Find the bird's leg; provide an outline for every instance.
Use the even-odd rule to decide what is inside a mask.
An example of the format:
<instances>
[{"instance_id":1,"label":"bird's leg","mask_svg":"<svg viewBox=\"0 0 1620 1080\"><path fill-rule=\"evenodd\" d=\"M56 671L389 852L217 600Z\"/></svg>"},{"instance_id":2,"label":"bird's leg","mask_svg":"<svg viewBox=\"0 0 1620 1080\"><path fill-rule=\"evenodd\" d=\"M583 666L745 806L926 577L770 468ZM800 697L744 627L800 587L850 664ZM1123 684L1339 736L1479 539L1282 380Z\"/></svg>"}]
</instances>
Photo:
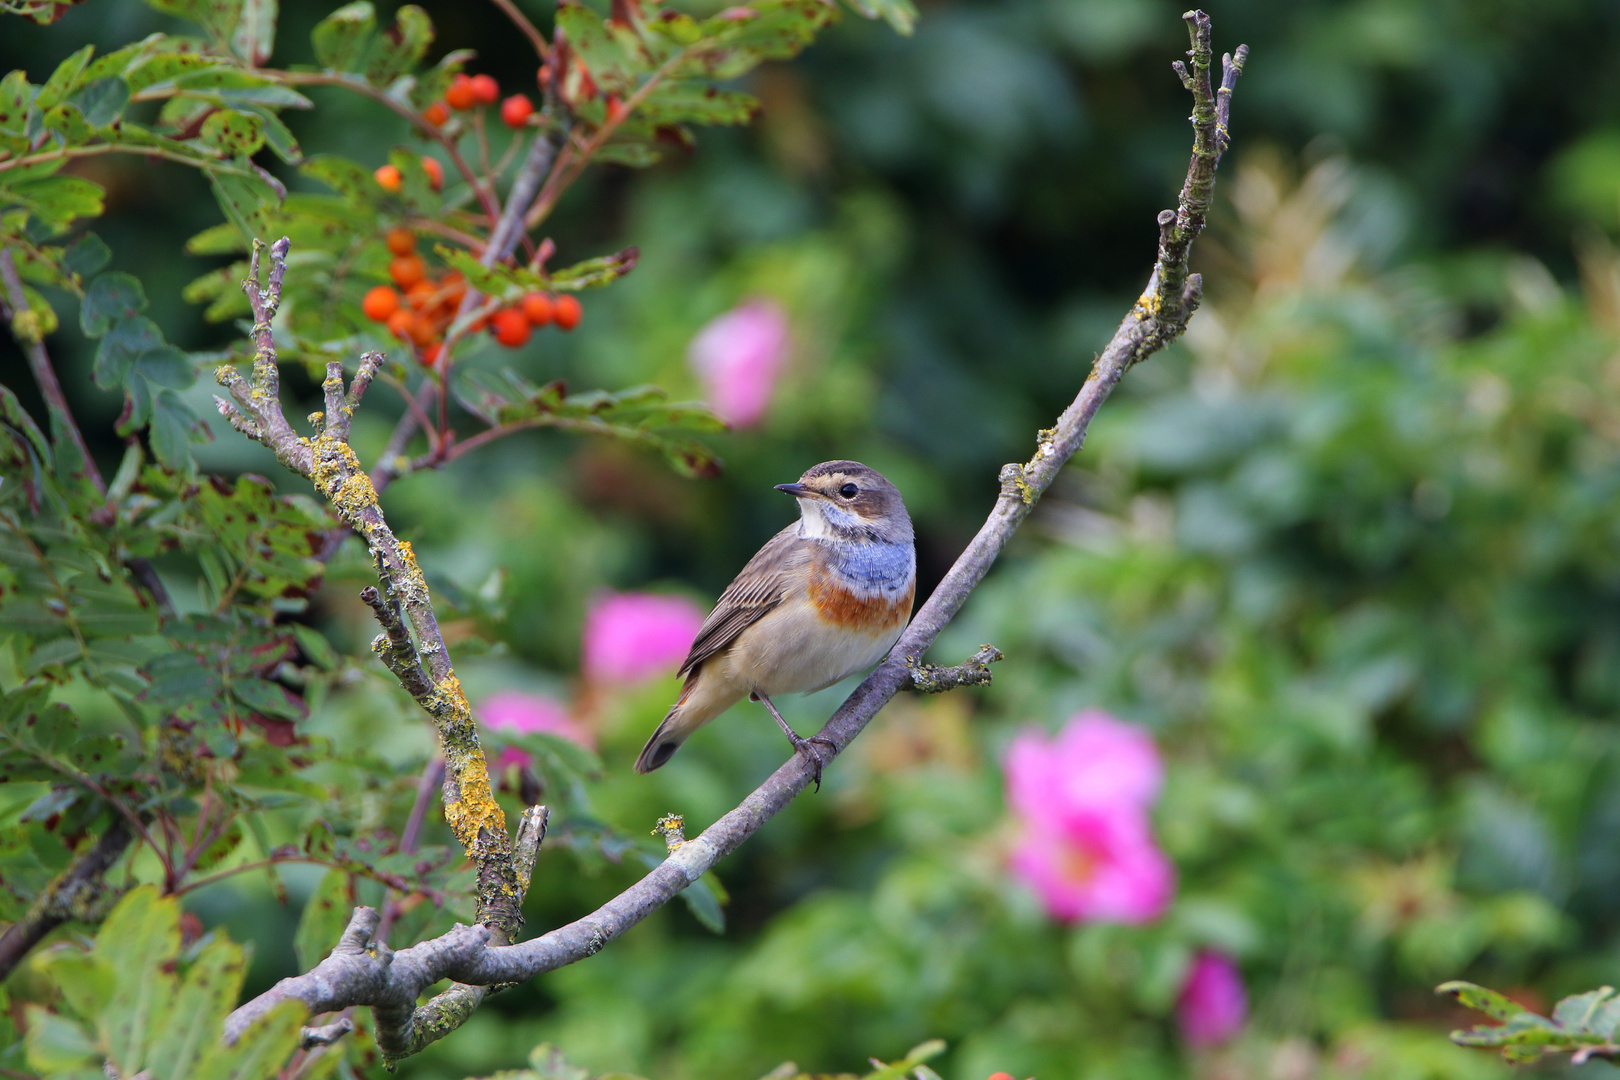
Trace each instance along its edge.
<instances>
[{"instance_id":1,"label":"bird's leg","mask_svg":"<svg viewBox=\"0 0 1620 1080\"><path fill-rule=\"evenodd\" d=\"M819 753L810 747L812 743L821 743L836 752L837 746L831 740L818 736L807 739L798 735L787 722L767 696L756 691L750 693L750 700L763 703L796 751L805 755L814 767L814 780L818 793L820 787L823 762Z\"/></svg>"}]
</instances>

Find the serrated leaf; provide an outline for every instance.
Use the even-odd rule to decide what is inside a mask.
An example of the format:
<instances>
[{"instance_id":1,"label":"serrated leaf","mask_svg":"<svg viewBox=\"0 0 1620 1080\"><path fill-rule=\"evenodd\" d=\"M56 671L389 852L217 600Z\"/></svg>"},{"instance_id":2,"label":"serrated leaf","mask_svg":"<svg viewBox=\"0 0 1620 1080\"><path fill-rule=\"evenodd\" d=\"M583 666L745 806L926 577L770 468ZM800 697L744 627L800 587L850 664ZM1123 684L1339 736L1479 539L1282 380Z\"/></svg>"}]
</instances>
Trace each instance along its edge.
<instances>
[{"instance_id":1,"label":"serrated leaf","mask_svg":"<svg viewBox=\"0 0 1620 1080\"><path fill-rule=\"evenodd\" d=\"M355 902L350 891L349 874L330 868L321 878L300 915L293 943L300 970L310 970L333 950L348 922Z\"/></svg>"},{"instance_id":2,"label":"serrated leaf","mask_svg":"<svg viewBox=\"0 0 1620 1080\"><path fill-rule=\"evenodd\" d=\"M268 1080L276 1076L288 1057L299 1047L302 1025L308 1016L300 1002L290 1000L282 1002L247 1030L234 1046L228 1046L221 1040L216 1041L194 1070L193 1076L210 1080Z\"/></svg>"},{"instance_id":3,"label":"serrated leaf","mask_svg":"<svg viewBox=\"0 0 1620 1080\"><path fill-rule=\"evenodd\" d=\"M249 249L249 242L232 222L226 222L208 228L192 237L186 242L185 249L188 254L199 255L225 255L246 253ZM189 302L199 302L215 295L212 291L198 295L194 291L205 281L210 281L226 271L213 271L189 283L181 295Z\"/></svg>"},{"instance_id":4,"label":"serrated leaf","mask_svg":"<svg viewBox=\"0 0 1620 1080\"><path fill-rule=\"evenodd\" d=\"M97 80L82 87L70 100L82 113L87 124L93 128L100 129L110 124L121 116L129 101L130 93L128 85L122 78L114 76Z\"/></svg>"},{"instance_id":5,"label":"serrated leaf","mask_svg":"<svg viewBox=\"0 0 1620 1080\"><path fill-rule=\"evenodd\" d=\"M223 109L211 113L204 122L200 131L200 136L203 142L219 151L225 157L249 157L265 143L265 124L259 116L230 109Z\"/></svg>"},{"instance_id":6,"label":"serrated leaf","mask_svg":"<svg viewBox=\"0 0 1620 1080\"><path fill-rule=\"evenodd\" d=\"M0 208L10 205L21 206L40 222L56 231L81 218L100 216L104 208L104 190L99 185L81 177L54 175L19 180L7 174L0 174Z\"/></svg>"},{"instance_id":7,"label":"serrated leaf","mask_svg":"<svg viewBox=\"0 0 1620 1080\"><path fill-rule=\"evenodd\" d=\"M419 64L434 39L434 29L430 18L422 8L411 3L399 8L395 15L395 24L372 39L365 64L365 73L368 80L375 86L387 86Z\"/></svg>"},{"instance_id":8,"label":"serrated leaf","mask_svg":"<svg viewBox=\"0 0 1620 1080\"><path fill-rule=\"evenodd\" d=\"M99 237L92 233L87 233L64 252L62 259L63 266L70 273L83 278L88 278L102 270L110 259L110 249Z\"/></svg>"},{"instance_id":9,"label":"serrated leaf","mask_svg":"<svg viewBox=\"0 0 1620 1080\"><path fill-rule=\"evenodd\" d=\"M238 22L243 0L147 0L148 4L156 10L188 20L206 31L215 44L222 47L228 47L233 32Z\"/></svg>"},{"instance_id":10,"label":"serrated leaf","mask_svg":"<svg viewBox=\"0 0 1620 1080\"><path fill-rule=\"evenodd\" d=\"M124 385L137 358L144 353L164 345L161 329L151 320L141 315L123 315L103 335L98 345L92 370L93 382L102 389L115 389ZM128 283L114 283L114 292L109 293L109 306L103 310L129 310L136 300L134 293L124 291ZM114 276L109 274L96 279L92 284L92 293L96 284ZM82 314L90 309L90 294L88 292ZM142 295L140 307L145 307Z\"/></svg>"},{"instance_id":11,"label":"serrated leaf","mask_svg":"<svg viewBox=\"0 0 1620 1080\"><path fill-rule=\"evenodd\" d=\"M168 967L180 948L180 905L176 899L161 897L155 885L142 885L130 891L112 910L97 936L95 954L105 960L117 974L117 985L107 1007L94 1019L109 1059L122 1075L133 1076L149 1063L148 1051L160 1020L171 1012L176 979Z\"/></svg>"},{"instance_id":12,"label":"serrated leaf","mask_svg":"<svg viewBox=\"0 0 1620 1080\"><path fill-rule=\"evenodd\" d=\"M271 212L280 206L286 192L277 185L272 185L262 170L210 169L207 174L216 199L228 220L233 223L247 240L267 232Z\"/></svg>"},{"instance_id":13,"label":"serrated leaf","mask_svg":"<svg viewBox=\"0 0 1620 1080\"><path fill-rule=\"evenodd\" d=\"M135 360L135 370L141 377L158 386L174 389L184 389L192 385L196 378L196 368L186 353L171 345L166 344L143 352Z\"/></svg>"},{"instance_id":14,"label":"serrated leaf","mask_svg":"<svg viewBox=\"0 0 1620 1080\"><path fill-rule=\"evenodd\" d=\"M190 450L190 443L205 442L209 439L208 431L192 408L172 390L164 389L153 396L149 438L153 453L157 460L172 471L189 473L193 465Z\"/></svg>"},{"instance_id":15,"label":"serrated leaf","mask_svg":"<svg viewBox=\"0 0 1620 1080\"><path fill-rule=\"evenodd\" d=\"M293 623L289 626L304 656L312 663L323 670L330 671L336 669L342 660L321 632L313 627L300 623Z\"/></svg>"},{"instance_id":16,"label":"serrated leaf","mask_svg":"<svg viewBox=\"0 0 1620 1080\"><path fill-rule=\"evenodd\" d=\"M80 320L81 329L89 337L100 337L108 332L115 322L143 311L148 306L142 286L134 276L121 272L109 272L97 276L88 287L81 305Z\"/></svg>"},{"instance_id":17,"label":"serrated leaf","mask_svg":"<svg viewBox=\"0 0 1620 1080\"><path fill-rule=\"evenodd\" d=\"M231 47L236 54L253 66L261 66L268 62L272 53L278 15L278 0L241 0L240 13L231 37Z\"/></svg>"},{"instance_id":18,"label":"serrated leaf","mask_svg":"<svg viewBox=\"0 0 1620 1080\"><path fill-rule=\"evenodd\" d=\"M34 103L42 110L48 110L67 99L78 85L80 78L94 51L94 45L86 45L61 62L39 91Z\"/></svg>"},{"instance_id":19,"label":"serrated leaf","mask_svg":"<svg viewBox=\"0 0 1620 1080\"><path fill-rule=\"evenodd\" d=\"M69 1005L80 1017L95 1018L109 1004L116 987L116 972L105 958L71 947L62 946L43 953L32 963L59 988Z\"/></svg>"},{"instance_id":20,"label":"serrated leaf","mask_svg":"<svg viewBox=\"0 0 1620 1080\"><path fill-rule=\"evenodd\" d=\"M1437 987L1436 992L1453 998L1465 1007L1485 1014L1501 1022L1526 1013L1526 1009L1497 992L1465 981L1449 981Z\"/></svg>"},{"instance_id":21,"label":"serrated leaf","mask_svg":"<svg viewBox=\"0 0 1620 1080\"><path fill-rule=\"evenodd\" d=\"M710 125L733 125L748 123L760 107L758 99L743 92L719 89L699 82L685 82L661 84L636 110L635 117L644 123L656 127L690 123Z\"/></svg>"},{"instance_id":22,"label":"serrated leaf","mask_svg":"<svg viewBox=\"0 0 1620 1080\"><path fill-rule=\"evenodd\" d=\"M246 706L264 715L280 719L301 720L308 716L308 708L301 700L280 686L263 679L247 678L234 680L231 685L232 695Z\"/></svg>"},{"instance_id":23,"label":"serrated leaf","mask_svg":"<svg viewBox=\"0 0 1620 1080\"><path fill-rule=\"evenodd\" d=\"M44 113L42 123L46 129L57 134L63 145L72 146L86 144L93 136L93 131L76 106L69 104L61 104Z\"/></svg>"},{"instance_id":24,"label":"serrated leaf","mask_svg":"<svg viewBox=\"0 0 1620 1080\"><path fill-rule=\"evenodd\" d=\"M93 1066L101 1055L96 1042L82 1026L67 1018L30 1004L23 1006L28 1028L25 1040L27 1062L43 1076L63 1076L71 1070Z\"/></svg>"},{"instance_id":25,"label":"serrated leaf","mask_svg":"<svg viewBox=\"0 0 1620 1080\"><path fill-rule=\"evenodd\" d=\"M173 1007L153 1042L149 1061L152 1074L171 1080L205 1079L210 1075L194 1068L198 1059L220 1042L220 1033L226 1016L235 1005L247 968L243 947L229 941L216 939L208 944L193 962L175 993Z\"/></svg>"},{"instance_id":26,"label":"serrated leaf","mask_svg":"<svg viewBox=\"0 0 1620 1080\"><path fill-rule=\"evenodd\" d=\"M288 164L297 164L303 160L302 151L290 130L277 114L264 106L253 103L242 103L240 107L241 111L258 117L262 123L265 140L279 159Z\"/></svg>"},{"instance_id":27,"label":"serrated leaf","mask_svg":"<svg viewBox=\"0 0 1620 1080\"><path fill-rule=\"evenodd\" d=\"M23 70L13 70L0 80L0 134L25 138L27 117L35 95L35 88L30 85Z\"/></svg>"},{"instance_id":28,"label":"serrated leaf","mask_svg":"<svg viewBox=\"0 0 1620 1080\"><path fill-rule=\"evenodd\" d=\"M883 19L898 33L904 36L909 36L913 33L918 16L918 11L911 0L845 0L857 13L869 19Z\"/></svg>"},{"instance_id":29,"label":"serrated leaf","mask_svg":"<svg viewBox=\"0 0 1620 1080\"><path fill-rule=\"evenodd\" d=\"M369 0L357 0L335 10L319 23L312 32L312 42L318 63L325 69L346 72L360 71L375 24L375 10Z\"/></svg>"}]
</instances>

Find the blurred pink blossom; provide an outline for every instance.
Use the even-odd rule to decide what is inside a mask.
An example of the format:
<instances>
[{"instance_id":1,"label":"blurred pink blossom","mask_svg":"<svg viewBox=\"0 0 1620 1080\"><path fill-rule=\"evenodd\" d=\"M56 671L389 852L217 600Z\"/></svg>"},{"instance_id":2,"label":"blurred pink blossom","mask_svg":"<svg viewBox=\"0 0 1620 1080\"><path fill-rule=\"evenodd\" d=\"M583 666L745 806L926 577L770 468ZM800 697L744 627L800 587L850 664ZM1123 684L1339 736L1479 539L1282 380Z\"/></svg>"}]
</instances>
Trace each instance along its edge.
<instances>
[{"instance_id":1,"label":"blurred pink blossom","mask_svg":"<svg viewBox=\"0 0 1620 1080\"><path fill-rule=\"evenodd\" d=\"M704 611L686 598L640 593L608 594L596 600L586 617L583 642L583 669L588 679L597 683L622 684L638 682L661 672L673 672L685 658L703 622Z\"/></svg>"},{"instance_id":2,"label":"blurred pink blossom","mask_svg":"<svg viewBox=\"0 0 1620 1080\"><path fill-rule=\"evenodd\" d=\"M1147 812L1162 783L1162 767L1156 747L1148 733L1093 710L1076 715L1050 741L1038 732L1028 732L1015 739L1004 761L1008 803L1024 829L1009 861L1014 874L1032 887L1052 917L1072 921L1150 922L1164 914L1176 885L1174 868L1156 844Z\"/></svg>"},{"instance_id":3,"label":"blurred pink blossom","mask_svg":"<svg viewBox=\"0 0 1620 1080\"><path fill-rule=\"evenodd\" d=\"M787 317L781 306L769 299L751 299L712 320L695 335L688 348L688 362L705 386L705 398L716 415L734 428L752 427L764 417L787 355L789 340Z\"/></svg>"},{"instance_id":4,"label":"blurred pink blossom","mask_svg":"<svg viewBox=\"0 0 1620 1080\"><path fill-rule=\"evenodd\" d=\"M1205 950L1197 955L1181 990L1177 1005L1177 1016L1183 1039L1191 1046L1200 1048L1217 1045L1231 1038L1242 1026L1247 1016L1247 998L1240 971L1232 959L1219 952Z\"/></svg>"},{"instance_id":5,"label":"blurred pink blossom","mask_svg":"<svg viewBox=\"0 0 1620 1080\"><path fill-rule=\"evenodd\" d=\"M564 737L594 749L594 738L568 711L563 705L548 697L517 691L500 691L482 700L475 710L476 718L493 732L505 730L517 733L546 732ZM532 759L526 751L507 746L496 759L495 768L500 769L510 765L529 765Z\"/></svg>"}]
</instances>

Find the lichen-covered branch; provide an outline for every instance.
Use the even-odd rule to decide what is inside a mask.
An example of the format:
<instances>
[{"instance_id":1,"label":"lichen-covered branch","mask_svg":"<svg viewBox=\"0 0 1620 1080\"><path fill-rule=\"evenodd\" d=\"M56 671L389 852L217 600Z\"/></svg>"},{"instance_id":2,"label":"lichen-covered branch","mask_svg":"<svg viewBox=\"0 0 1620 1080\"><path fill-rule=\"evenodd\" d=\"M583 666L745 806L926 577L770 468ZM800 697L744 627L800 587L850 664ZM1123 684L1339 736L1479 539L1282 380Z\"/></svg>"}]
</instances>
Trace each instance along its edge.
<instances>
[{"instance_id":1,"label":"lichen-covered branch","mask_svg":"<svg viewBox=\"0 0 1620 1080\"><path fill-rule=\"evenodd\" d=\"M96 922L117 894L106 882L105 876L129 845L132 835L124 819L115 816L95 844L48 885L35 900L26 913L0 934L0 981L4 981L28 953L53 930L69 921Z\"/></svg>"},{"instance_id":2,"label":"lichen-covered branch","mask_svg":"<svg viewBox=\"0 0 1620 1080\"><path fill-rule=\"evenodd\" d=\"M1192 241L1201 230L1212 198L1215 167L1228 138L1225 126L1231 91L1247 53L1246 46L1224 60L1220 94L1210 89L1210 21L1202 12L1190 12L1192 74L1183 78L1194 98L1195 149L1177 209L1160 215L1161 243L1148 286L1099 356L1078 395L1050 429L1040 432L1032 459L1000 470L1001 493L986 522L912 621L886 660L847 698L819 733L835 755L849 745L893 695L909 687L929 689L984 681L996 652L988 646L957 668L935 668L920 660L987 572L1013 533L1081 444L1095 412L1127 370L1182 334L1199 301L1201 282L1186 266ZM589 957L688 887L810 785L818 768L796 753L739 805L694 838L670 844L670 855L638 882L585 917L525 942L501 946L484 927L466 928L397 952L365 945L377 919L369 909L358 909L339 949L308 974L290 978L238 1009L227 1021L227 1031L236 1034L283 999L300 1000L315 1014L358 1004L371 1005L378 1015L402 1013L424 988L443 977L474 988L516 982ZM444 1003L447 1014L461 1007L471 996Z\"/></svg>"},{"instance_id":3,"label":"lichen-covered branch","mask_svg":"<svg viewBox=\"0 0 1620 1080\"><path fill-rule=\"evenodd\" d=\"M477 729L439 629L426 584L409 543L398 539L387 525L376 492L347 441L350 420L383 359L380 353L366 353L345 393L341 362L329 362L323 389L326 411L312 415L313 438L301 438L286 421L278 397L278 373L272 321L280 299L289 241L284 238L271 245L268 283L261 286L262 243L256 241L245 288L254 316L255 356L251 381L227 364L216 371L218 381L230 391L232 401L216 398L219 410L235 427L269 447L284 465L310 479L346 524L366 542L378 566L380 590L367 591L385 631L373 647L434 722L447 766L443 787L445 817L477 869L479 919L509 940L521 926L521 894L503 811L495 802Z\"/></svg>"},{"instance_id":4,"label":"lichen-covered branch","mask_svg":"<svg viewBox=\"0 0 1620 1080\"><path fill-rule=\"evenodd\" d=\"M911 688L920 693L929 694L939 693L964 686L989 684L992 680L990 664L1004 659L1004 654L992 645L984 644L962 664L944 667L923 663L914 657L906 657L906 664L911 680Z\"/></svg>"}]
</instances>

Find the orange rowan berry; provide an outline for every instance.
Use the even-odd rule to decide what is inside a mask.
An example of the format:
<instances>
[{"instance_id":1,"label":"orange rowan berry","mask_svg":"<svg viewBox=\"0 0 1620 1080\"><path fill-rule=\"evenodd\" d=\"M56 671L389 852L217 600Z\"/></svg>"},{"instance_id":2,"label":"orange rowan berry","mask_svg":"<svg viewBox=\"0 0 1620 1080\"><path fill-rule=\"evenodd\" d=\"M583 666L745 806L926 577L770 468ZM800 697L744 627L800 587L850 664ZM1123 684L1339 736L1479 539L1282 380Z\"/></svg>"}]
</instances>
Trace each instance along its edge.
<instances>
[{"instance_id":1,"label":"orange rowan berry","mask_svg":"<svg viewBox=\"0 0 1620 1080\"><path fill-rule=\"evenodd\" d=\"M620 123L629 115L629 109L616 94L609 94L606 100L606 112L608 120L613 123Z\"/></svg>"},{"instance_id":2,"label":"orange rowan berry","mask_svg":"<svg viewBox=\"0 0 1620 1080\"><path fill-rule=\"evenodd\" d=\"M400 299L395 290L387 286L379 285L368 291L362 301L362 310L368 319L378 322L385 322L400 308Z\"/></svg>"},{"instance_id":3,"label":"orange rowan berry","mask_svg":"<svg viewBox=\"0 0 1620 1080\"><path fill-rule=\"evenodd\" d=\"M388 231L385 236L386 245L394 255L399 256L411 254L416 249L416 240L414 235L409 229L398 227Z\"/></svg>"},{"instance_id":4,"label":"orange rowan berry","mask_svg":"<svg viewBox=\"0 0 1620 1080\"><path fill-rule=\"evenodd\" d=\"M411 306L421 311L434 305L438 298L438 291L435 285L427 279L418 281L407 288L405 295Z\"/></svg>"},{"instance_id":5,"label":"orange rowan berry","mask_svg":"<svg viewBox=\"0 0 1620 1080\"><path fill-rule=\"evenodd\" d=\"M407 289L424 280L426 273L426 266L420 256L412 254L397 257L391 261L389 271L391 277L400 288Z\"/></svg>"},{"instance_id":6,"label":"orange rowan berry","mask_svg":"<svg viewBox=\"0 0 1620 1080\"><path fill-rule=\"evenodd\" d=\"M530 336L532 328L530 322L521 311L514 309L504 309L495 313L492 320L495 338L501 345L512 348L518 347L526 343Z\"/></svg>"},{"instance_id":7,"label":"orange rowan berry","mask_svg":"<svg viewBox=\"0 0 1620 1080\"><path fill-rule=\"evenodd\" d=\"M444 97L445 102L452 108L458 110L464 110L471 109L477 102L477 96L469 76L459 73L453 77L451 85L446 91Z\"/></svg>"},{"instance_id":8,"label":"orange rowan berry","mask_svg":"<svg viewBox=\"0 0 1620 1080\"><path fill-rule=\"evenodd\" d=\"M429 179L431 189L436 192L441 191L444 185L444 173L442 165L435 159L428 157L423 157L420 162Z\"/></svg>"},{"instance_id":9,"label":"orange rowan berry","mask_svg":"<svg viewBox=\"0 0 1620 1080\"><path fill-rule=\"evenodd\" d=\"M499 97L499 87L497 81L492 77L486 74L471 76L470 85L477 103L486 105L495 104Z\"/></svg>"},{"instance_id":10,"label":"orange rowan berry","mask_svg":"<svg viewBox=\"0 0 1620 1080\"><path fill-rule=\"evenodd\" d=\"M444 102L435 102L423 111L423 117L430 125L441 126L449 120L449 113Z\"/></svg>"},{"instance_id":11,"label":"orange rowan berry","mask_svg":"<svg viewBox=\"0 0 1620 1080\"><path fill-rule=\"evenodd\" d=\"M403 179L399 169L391 164L386 164L377 168L374 172L374 177L378 184L386 190L392 192L401 191Z\"/></svg>"},{"instance_id":12,"label":"orange rowan berry","mask_svg":"<svg viewBox=\"0 0 1620 1080\"><path fill-rule=\"evenodd\" d=\"M417 315L407 308L400 308L387 318L386 323L388 329L394 336L402 341L411 340L419 320Z\"/></svg>"},{"instance_id":13,"label":"orange rowan berry","mask_svg":"<svg viewBox=\"0 0 1620 1080\"><path fill-rule=\"evenodd\" d=\"M571 295L566 294L556 298L553 304L553 315L556 325L564 331L570 331L578 325L582 317L582 306L579 300Z\"/></svg>"},{"instance_id":14,"label":"orange rowan berry","mask_svg":"<svg viewBox=\"0 0 1620 1080\"><path fill-rule=\"evenodd\" d=\"M443 351L443 344L439 341L435 341L425 347L421 353L422 364L430 368L436 365Z\"/></svg>"},{"instance_id":15,"label":"orange rowan berry","mask_svg":"<svg viewBox=\"0 0 1620 1080\"><path fill-rule=\"evenodd\" d=\"M529 98L522 94L516 94L505 99L501 106L501 118L510 127L517 128L525 126L529 117L533 111L533 106Z\"/></svg>"},{"instance_id":16,"label":"orange rowan berry","mask_svg":"<svg viewBox=\"0 0 1620 1080\"><path fill-rule=\"evenodd\" d=\"M999 1071L990 1075L986 1080L1015 1080L1009 1073Z\"/></svg>"},{"instance_id":17,"label":"orange rowan berry","mask_svg":"<svg viewBox=\"0 0 1620 1080\"><path fill-rule=\"evenodd\" d=\"M525 295L520 302L520 310L534 327L541 328L552 322L555 312L553 301L547 294L537 292Z\"/></svg>"}]
</instances>

